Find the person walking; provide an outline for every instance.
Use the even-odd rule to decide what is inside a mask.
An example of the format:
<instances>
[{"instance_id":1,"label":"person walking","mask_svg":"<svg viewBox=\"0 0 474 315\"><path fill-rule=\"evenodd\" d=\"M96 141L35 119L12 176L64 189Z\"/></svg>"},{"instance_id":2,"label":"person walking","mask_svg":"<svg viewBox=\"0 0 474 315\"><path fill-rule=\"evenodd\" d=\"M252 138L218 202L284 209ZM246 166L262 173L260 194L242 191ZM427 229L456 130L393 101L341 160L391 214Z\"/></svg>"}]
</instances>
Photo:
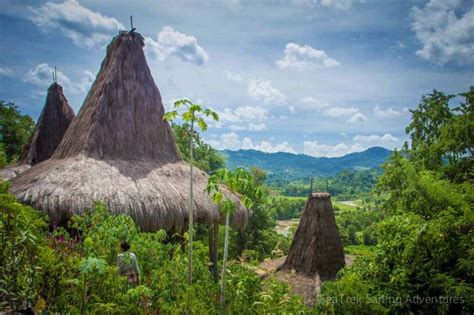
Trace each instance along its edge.
<instances>
[{"instance_id":1,"label":"person walking","mask_svg":"<svg viewBox=\"0 0 474 315\"><path fill-rule=\"evenodd\" d=\"M128 250L130 249L130 244L126 242L122 242L120 246L122 251L117 257L117 264L119 271L119 275L127 277L128 281L131 285L135 287L139 284L139 280L140 272L137 261L136 255Z\"/></svg>"}]
</instances>

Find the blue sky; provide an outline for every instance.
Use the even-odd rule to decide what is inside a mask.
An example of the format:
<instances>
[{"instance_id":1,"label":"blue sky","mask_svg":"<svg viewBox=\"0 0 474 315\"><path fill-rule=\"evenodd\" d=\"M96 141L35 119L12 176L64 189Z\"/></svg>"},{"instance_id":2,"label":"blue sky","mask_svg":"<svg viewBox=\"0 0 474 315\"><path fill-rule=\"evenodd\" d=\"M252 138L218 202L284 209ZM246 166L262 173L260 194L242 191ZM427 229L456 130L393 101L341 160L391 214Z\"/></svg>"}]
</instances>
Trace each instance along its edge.
<instances>
[{"instance_id":1,"label":"blue sky","mask_svg":"<svg viewBox=\"0 0 474 315\"><path fill-rule=\"evenodd\" d=\"M58 83L65 87L65 93L73 108L78 112L105 55L105 46L120 29L129 29L129 15L133 14L135 27L146 39L146 52L148 63L167 109L176 100L185 97L218 111L222 121L211 126L203 138L218 149L254 149L270 152L282 151L319 156L338 156L377 145L389 148L400 147L406 139L404 129L411 117L408 109L416 106L422 95L437 89L450 93L465 92L474 82L474 9L472 0L364 0L296 0L248 1L244 0L156 1L86 0L36 1L0 0L0 48L0 99L16 103L22 111L37 118L44 104L45 92L51 81L51 67L58 66Z\"/></svg>"}]
</instances>

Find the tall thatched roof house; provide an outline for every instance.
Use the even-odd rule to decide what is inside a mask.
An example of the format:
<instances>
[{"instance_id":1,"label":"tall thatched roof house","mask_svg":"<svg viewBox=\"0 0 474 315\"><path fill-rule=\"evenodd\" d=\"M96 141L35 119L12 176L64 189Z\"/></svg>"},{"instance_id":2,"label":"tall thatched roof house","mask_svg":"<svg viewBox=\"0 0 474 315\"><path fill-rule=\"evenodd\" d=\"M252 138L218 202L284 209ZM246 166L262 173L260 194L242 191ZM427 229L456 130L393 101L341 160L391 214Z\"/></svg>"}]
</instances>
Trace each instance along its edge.
<instances>
[{"instance_id":1,"label":"tall thatched roof house","mask_svg":"<svg viewBox=\"0 0 474 315\"><path fill-rule=\"evenodd\" d=\"M318 275L322 281L326 280L333 279L341 268L345 266L345 261L343 248L336 223L334 213L329 193L311 193L309 196L299 224L294 236L289 253L281 269L284 270L294 270L298 273L308 276L314 276Z\"/></svg>"},{"instance_id":2,"label":"tall thatched roof house","mask_svg":"<svg viewBox=\"0 0 474 315\"><path fill-rule=\"evenodd\" d=\"M81 213L96 201L105 202L113 213L125 213L131 216L144 232L162 228L173 231L180 231L186 226L189 177L189 166L180 159L169 124L163 121L164 109L159 91L153 80L143 52L144 40L140 34L133 32L122 32L107 46L107 55L78 115L72 123L51 159L40 163L13 179L10 190L19 200L48 213L52 223L64 222L74 213ZM207 176L202 170L196 170L193 180L195 187L195 217L198 221L209 224L220 219L218 210L204 190L207 184ZM232 220L233 226L238 228L246 223L248 212L233 195L239 206Z\"/></svg>"},{"instance_id":3,"label":"tall thatched roof house","mask_svg":"<svg viewBox=\"0 0 474 315\"><path fill-rule=\"evenodd\" d=\"M50 158L56 150L73 119L75 116L74 112L63 93L63 89L58 83L53 83L48 89L45 105L35 127L31 140L24 148L19 160L15 165L4 168L0 170L0 179L8 180L16 176L27 169L31 166Z\"/></svg>"}]
</instances>

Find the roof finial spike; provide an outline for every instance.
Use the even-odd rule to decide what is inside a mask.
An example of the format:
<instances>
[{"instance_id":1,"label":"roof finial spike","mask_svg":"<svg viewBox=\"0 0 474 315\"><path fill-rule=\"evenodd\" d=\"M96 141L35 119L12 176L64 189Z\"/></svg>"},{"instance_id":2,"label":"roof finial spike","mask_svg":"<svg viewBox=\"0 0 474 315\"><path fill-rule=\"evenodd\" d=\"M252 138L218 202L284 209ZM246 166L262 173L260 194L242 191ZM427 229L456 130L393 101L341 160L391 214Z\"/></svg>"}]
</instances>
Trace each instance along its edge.
<instances>
[{"instance_id":1,"label":"roof finial spike","mask_svg":"<svg viewBox=\"0 0 474 315\"><path fill-rule=\"evenodd\" d=\"M134 16L130 15L130 20L131 28L130 33L134 32L136 29L135 27L134 29L133 22L133 17Z\"/></svg>"}]
</instances>

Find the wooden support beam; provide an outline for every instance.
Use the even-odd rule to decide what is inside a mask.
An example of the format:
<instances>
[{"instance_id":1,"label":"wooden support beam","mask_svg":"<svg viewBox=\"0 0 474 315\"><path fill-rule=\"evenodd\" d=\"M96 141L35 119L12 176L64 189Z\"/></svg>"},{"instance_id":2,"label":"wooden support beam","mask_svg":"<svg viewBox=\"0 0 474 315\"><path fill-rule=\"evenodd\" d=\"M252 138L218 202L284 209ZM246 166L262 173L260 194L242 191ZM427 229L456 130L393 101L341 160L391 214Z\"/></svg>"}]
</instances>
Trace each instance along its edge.
<instances>
[{"instance_id":1,"label":"wooden support beam","mask_svg":"<svg viewBox=\"0 0 474 315\"><path fill-rule=\"evenodd\" d=\"M219 278L218 265L218 246L219 226L219 222L215 222L209 226L208 234L209 248L209 259L211 263L210 270L212 276L215 283L218 283Z\"/></svg>"}]
</instances>

